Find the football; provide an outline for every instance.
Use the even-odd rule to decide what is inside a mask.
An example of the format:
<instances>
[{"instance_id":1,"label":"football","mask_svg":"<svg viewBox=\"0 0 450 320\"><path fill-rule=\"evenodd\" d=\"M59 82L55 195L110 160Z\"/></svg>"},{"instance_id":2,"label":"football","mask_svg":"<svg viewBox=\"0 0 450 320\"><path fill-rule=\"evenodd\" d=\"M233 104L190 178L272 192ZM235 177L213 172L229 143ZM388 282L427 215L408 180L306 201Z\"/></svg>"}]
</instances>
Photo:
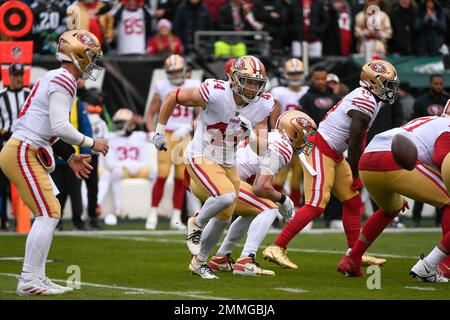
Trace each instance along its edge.
<instances>
[{"instance_id":1,"label":"football","mask_svg":"<svg viewBox=\"0 0 450 320\"><path fill-rule=\"evenodd\" d=\"M398 165L404 169L411 171L415 168L416 163L418 155L417 149L414 143L410 139L405 136L401 134L397 134L392 141L391 148L394 159Z\"/></svg>"}]
</instances>

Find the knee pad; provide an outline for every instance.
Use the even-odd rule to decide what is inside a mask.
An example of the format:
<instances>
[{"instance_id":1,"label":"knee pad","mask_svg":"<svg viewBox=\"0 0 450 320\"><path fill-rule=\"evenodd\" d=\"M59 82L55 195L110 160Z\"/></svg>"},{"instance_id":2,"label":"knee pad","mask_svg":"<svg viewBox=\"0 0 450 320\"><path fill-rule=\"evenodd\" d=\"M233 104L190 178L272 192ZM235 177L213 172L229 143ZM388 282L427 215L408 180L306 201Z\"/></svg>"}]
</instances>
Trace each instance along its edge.
<instances>
[{"instance_id":1,"label":"knee pad","mask_svg":"<svg viewBox=\"0 0 450 320\"><path fill-rule=\"evenodd\" d=\"M230 193L226 193L217 197L223 206L223 208L225 208L235 203L236 199L236 193L234 192L228 192Z\"/></svg>"}]
</instances>

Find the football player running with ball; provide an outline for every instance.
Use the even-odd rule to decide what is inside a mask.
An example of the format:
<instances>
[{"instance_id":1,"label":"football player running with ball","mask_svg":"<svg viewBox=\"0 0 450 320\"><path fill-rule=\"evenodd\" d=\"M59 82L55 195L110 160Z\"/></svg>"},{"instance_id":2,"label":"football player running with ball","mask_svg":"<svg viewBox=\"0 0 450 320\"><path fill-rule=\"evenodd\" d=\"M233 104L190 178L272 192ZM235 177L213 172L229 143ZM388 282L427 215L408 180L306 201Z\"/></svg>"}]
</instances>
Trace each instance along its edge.
<instances>
[{"instance_id":1,"label":"football player running with ball","mask_svg":"<svg viewBox=\"0 0 450 320\"><path fill-rule=\"evenodd\" d=\"M361 198L358 191L363 186L358 171L358 163L364 147L364 137L379 112L382 101L392 104L397 99L399 82L395 68L388 62L381 60L372 60L363 65L360 77L360 86L341 99L327 114L324 119L320 122L317 135L311 136L310 140L315 144L311 153L307 158L307 162L315 169L316 175L310 175L303 165L303 180L305 196L305 204L296 213L294 219L287 224L273 244L266 248L263 252L264 258L286 268L298 269L298 266L289 259L286 253L286 248L290 240L310 222L322 214L330 198L331 191L343 204L343 222L346 235L348 248L352 248L358 238L361 220ZM348 149L348 161L344 158L343 153ZM384 263L385 260L377 259L371 263Z\"/></svg>"},{"instance_id":2,"label":"football player running with ball","mask_svg":"<svg viewBox=\"0 0 450 320\"><path fill-rule=\"evenodd\" d=\"M231 69L229 82L216 79L207 79L197 88L180 88L168 94L162 105L156 131L151 137L158 150L167 150L166 124L176 105L202 108L194 135L185 152L187 163L186 167L190 177L190 189L204 204L198 214L188 220L187 246L193 257L189 266L191 272L205 279L213 279L217 278L207 265L206 259L197 256L207 257L219 240L224 230L229 224L234 211L239 193L240 181L235 162L235 154L238 143L247 137L253 150L260 155L265 154L267 149L267 118L271 114L274 103L272 96L264 90L268 80L264 66L259 59L253 56L244 56L237 59ZM209 220L208 228L203 228Z\"/></svg>"},{"instance_id":3,"label":"football player running with ball","mask_svg":"<svg viewBox=\"0 0 450 320\"><path fill-rule=\"evenodd\" d=\"M258 156L248 145L237 150L237 168L241 179L240 188L235 211L239 216L231 225L226 237L216 255L210 259L208 266L213 270L232 272L236 275L252 276L257 275L274 276L275 272L261 268L255 259L257 250L266 235L279 212L290 222L294 210L294 206L291 200L277 191L273 185L274 177L280 170L288 165L294 157L299 157L300 153L307 154L311 151L312 143L307 140L309 136L316 133L317 127L313 120L303 112L296 111L287 111L280 116L275 126L275 131L270 132L268 136L269 140L268 152L262 157ZM234 263L230 256L231 252L248 231L248 235L240 258Z\"/></svg>"},{"instance_id":4,"label":"football player running with ball","mask_svg":"<svg viewBox=\"0 0 450 320\"><path fill-rule=\"evenodd\" d=\"M62 63L60 68L48 72L37 81L22 108L12 136L0 153L0 165L3 172L16 187L21 197L36 217L26 241L25 257L21 275L18 279L17 295L54 295L72 291L72 288L56 285L46 277L45 267L55 228L61 216L61 210L59 202L55 195L57 190L49 175L54 169L53 150L67 162L78 178L87 178L92 168L88 163L90 155L76 155L72 145L89 148L104 155L108 152L108 145L106 141L85 136L70 125L69 114L76 96L76 82L79 78L96 80L102 69L96 65L96 59L102 56L101 46L94 34L84 30L70 30L60 35L56 56Z\"/></svg>"},{"instance_id":5,"label":"football player running with ball","mask_svg":"<svg viewBox=\"0 0 450 320\"><path fill-rule=\"evenodd\" d=\"M395 128L376 135L367 147L360 160L359 167L362 180L370 195L380 208L367 220L363 227L358 240L349 252L343 257L336 270L346 275L359 277L363 275L361 268L361 257L375 240L400 212L407 208L407 202L403 196L440 208L444 207L444 212L442 218L442 226L443 238L437 247L426 257L418 261L411 270L410 275L424 281L435 282L445 282L449 281L437 269L439 263L448 258L450 251L450 200L446 186L450 187L450 119L445 112L442 117L424 117L415 119L399 128ZM407 149L404 139L397 139L399 134L405 136L412 142L412 147ZM403 169L408 161L412 162L408 170ZM396 145L400 143L404 146Z\"/></svg>"}]
</instances>

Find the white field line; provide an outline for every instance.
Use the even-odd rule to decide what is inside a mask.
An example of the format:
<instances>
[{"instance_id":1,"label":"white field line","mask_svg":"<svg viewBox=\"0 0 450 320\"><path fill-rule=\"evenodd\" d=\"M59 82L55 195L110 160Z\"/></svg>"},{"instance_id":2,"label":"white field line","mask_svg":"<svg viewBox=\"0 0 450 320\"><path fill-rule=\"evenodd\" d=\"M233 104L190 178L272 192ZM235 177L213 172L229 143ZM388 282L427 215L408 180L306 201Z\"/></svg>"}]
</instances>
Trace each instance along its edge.
<instances>
[{"instance_id":1,"label":"white field line","mask_svg":"<svg viewBox=\"0 0 450 320\"><path fill-rule=\"evenodd\" d=\"M295 288L275 288L275 290L288 292L293 293L308 293L309 291L307 290Z\"/></svg>"},{"instance_id":2,"label":"white field line","mask_svg":"<svg viewBox=\"0 0 450 320\"><path fill-rule=\"evenodd\" d=\"M0 261L14 261L23 262L24 258L25 257L0 257ZM52 263L55 261L53 260L46 260L46 263Z\"/></svg>"},{"instance_id":3,"label":"white field line","mask_svg":"<svg viewBox=\"0 0 450 320\"><path fill-rule=\"evenodd\" d=\"M104 235L115 235L136 236L145 235L150 236L155 235L185 235L187 231L169 230L156 230L152 231L134 230L109 230L107 231L56 231L54 235L61 236L81 236ZM441 232L441 228L410 228L400 229L388 228L382 232L388 234L395 233L430 233ZM302 234L340 234L344 232L342 230L330 229L312 229L308 230L302 231ZM16 232L0 232L0 237L6 237L11 236L24 235ZM271 229L268 234L278 234L282 231L279 229Z\"/></svg>"},{"instance_id":4,"label":"white field line","mask_svg":"<svg viewBox=\"0 0 450 320\"><path fill-rule=\"evenodd\" d=\"M211 296L199 295L198 292L189 292L167 291L153 290L149 289L128 287L123 286L111 285L100 284L87 282L81 282L80 285L83 286L108 289L122 290L128 292L139 292L140 294L157 295L169 295L200 299L223 300L230 300L230 298ZM17 277L17 274L7 273L0 273L0 276L11 277ZM63 283L65 284L67 280L61 279L51 279L52 281L57 282Z\"/></svg>"},{"instance_id":5,"label":"white field line","mask_svg":"<svg viewBox=\"0 0 450 320\"><path fill-rule=\"evenodd\" d=\"M405 286L405 288L410 289L422 291L434 291L438 290L438 289L430 287L421 287L409 286Z\"/></svg>"}]
</instances>

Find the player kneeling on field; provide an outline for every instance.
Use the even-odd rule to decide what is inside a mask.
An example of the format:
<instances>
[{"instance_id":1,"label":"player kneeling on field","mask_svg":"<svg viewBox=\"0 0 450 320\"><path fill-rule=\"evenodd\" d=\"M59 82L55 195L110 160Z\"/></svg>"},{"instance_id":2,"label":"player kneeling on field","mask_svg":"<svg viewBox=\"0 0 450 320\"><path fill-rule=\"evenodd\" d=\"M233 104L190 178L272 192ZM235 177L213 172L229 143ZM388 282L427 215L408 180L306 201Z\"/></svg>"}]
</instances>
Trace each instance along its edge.
<instances>
[{"instance_id":1,"label":"player kneeling on field","mask_svg":"<svg viewBox=\"0 0 450 320\"><path fill-rule=\"evenodd\" d=\"M134 131L135 127L133 120L134 115L132 111L123 107L117 111L112 118L116 128L116 131L107 135L111 150L105 158L102 164L104 171L100 178L99 187L98 203L101 204L108 191L111 184L114 201L114 214L108 214L105 219L106 224L117 224L117 217L122 217L122 199L120 185L122 179L129 178L137 178L153 180L156 173L150 165L150 157L147 145L147 134L142 131Z\"/></svg>"},{"instance_id":2,"label":"player kneeling on field","mask_svg":"<svg viewBox=\"0 0 450 320\"><path fill-rule=\"evenodd\" d=\"M276 190L273 185L275 175L284 167L291 163L292 157L299 157L301 153L308 154L311 150L312 144L308 140L308 136L316 133L317 126L312 119L304 113L299 111L286 111L277 119L275 131L269 133L268 137L269 141L268 150L265 156L259 156L247 145L238 149L236 159L238 171L241 181L235 212L239 217L232 223L225 239L215 256L211 258L208 265L212 270L230 272L236 275L252 276L259 275L274 276L275 272L261 268L255 259L257 250L277 216L278 210L290 222L294 212L294 204L290 198ZM240 258L234 263L230 256L232 251L248 231L248 236ZM205 229L208 230L208 224Z\"/></svg>"}]
</instances>

